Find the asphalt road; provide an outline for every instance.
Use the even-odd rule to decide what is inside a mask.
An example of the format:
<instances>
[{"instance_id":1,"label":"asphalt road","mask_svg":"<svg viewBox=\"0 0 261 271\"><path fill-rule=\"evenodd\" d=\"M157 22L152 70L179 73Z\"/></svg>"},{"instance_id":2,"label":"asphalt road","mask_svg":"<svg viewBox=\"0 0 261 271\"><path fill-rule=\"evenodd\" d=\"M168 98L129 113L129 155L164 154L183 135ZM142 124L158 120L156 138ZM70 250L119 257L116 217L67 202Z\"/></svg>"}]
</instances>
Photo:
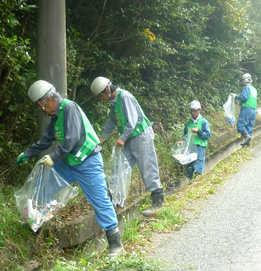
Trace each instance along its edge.
<instances>
[{"instance_id":1,"label":"asphalt road","mask_svg":"<svg viewBox=\"0 0 261 271\"><path fill-rule=\"evenodd\" d=\"M194 217L182 227L182 229L172 234L161 234L155 235L154 245L155 249L148 257L153 259L157 259L164 264L159 270L173 271L180 270L225 271L261 271L261 143L251 151L252 155L252 160L245 162L240 165L240 170L222 185L218 191L207 200L200 208L200 212L197 218Z\"/></svg>"}]
</instances>

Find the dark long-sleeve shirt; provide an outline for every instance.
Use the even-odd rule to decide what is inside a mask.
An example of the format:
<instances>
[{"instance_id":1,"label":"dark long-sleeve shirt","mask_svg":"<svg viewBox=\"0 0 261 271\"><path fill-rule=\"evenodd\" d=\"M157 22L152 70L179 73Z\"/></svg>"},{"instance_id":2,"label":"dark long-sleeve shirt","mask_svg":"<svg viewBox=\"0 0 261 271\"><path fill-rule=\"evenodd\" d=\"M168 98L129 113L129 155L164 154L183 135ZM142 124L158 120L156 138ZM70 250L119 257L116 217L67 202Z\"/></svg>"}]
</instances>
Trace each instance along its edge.
<instances>
[{"instance_id":1,"label":"dark long-sleeve shirt","mask_svg":"<svg viewBox=\"0 0 261 271\"><path fill-rule=\"evenodd\" d=\"M76 105L72 102L66 104L64 108L64 137L64 141L49 154L54 163L62 160L70 153L75 155L82 146L85 141L86 137L83 121L80 113ZM32 146L25 150L25 154L30 158L37 155L43 151L47 149L55 143L54 128L54 124L57 120L60 111L60 107L62 103L63 99L60 97L57 107L55 115L52 116L50 124L47 127L41 139L34 143ZM101 146L96 146L93 152L97 152L101 150Z\"/></svg>"}]
</instances>

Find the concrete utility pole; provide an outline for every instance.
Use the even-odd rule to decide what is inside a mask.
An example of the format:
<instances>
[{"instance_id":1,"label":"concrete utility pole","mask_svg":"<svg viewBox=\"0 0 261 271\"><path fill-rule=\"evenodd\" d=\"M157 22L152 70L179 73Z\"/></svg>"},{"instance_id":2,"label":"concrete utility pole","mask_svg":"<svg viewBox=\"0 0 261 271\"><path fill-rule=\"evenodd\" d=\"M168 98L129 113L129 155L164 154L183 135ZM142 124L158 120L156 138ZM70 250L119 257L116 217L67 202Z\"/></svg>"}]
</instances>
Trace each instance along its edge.
<instances>
[{"instance_id":1,"label":"concrete utility pole","mask_svg":"<svg viewBox=\"0 0 261 271\"><path fill-rule=\"evenodd\" d=\"M38 0L37 36L37 76L38 80L45 80L53 84L62 97L67 97L67 81L66 58L66 17L65 0ZM50 118L40 113L38 117L38 133L40 137L50 121Z\"/></svg>"}]
</instances>

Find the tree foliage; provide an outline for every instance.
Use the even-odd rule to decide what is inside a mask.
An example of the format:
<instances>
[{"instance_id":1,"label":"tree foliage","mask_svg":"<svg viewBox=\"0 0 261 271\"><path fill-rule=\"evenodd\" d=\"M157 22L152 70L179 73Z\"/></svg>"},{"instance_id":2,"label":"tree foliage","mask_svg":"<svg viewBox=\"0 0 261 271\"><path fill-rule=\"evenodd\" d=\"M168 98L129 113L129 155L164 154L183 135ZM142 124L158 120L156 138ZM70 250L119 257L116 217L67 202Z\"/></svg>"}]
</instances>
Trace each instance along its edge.
<instances>
[{"instance_id":1,"label":"tree foliage","mask_svg":"<svg viewBox=\"0 0 261 271\"><path fill-rule=\"evenodd\" d=\"M246 63L256 53L249 48L249 42L253 33L253 28L249 21L249 12L253 9L253 5L248 1L239 0L215 1L196 0L190 1L183 0L169 1L130 1L122 0L115 3L107 1L85 1L79 2L67 1L70 14L77 14L77 16L67 16L68 24L72 27L68 35L75 41L73 35L77 32L77 43L73 42L74 58L76 53L79 57L74 59L74 69L70 69L69 77L77 78L78 83L74 83L74 95L87 109L91 119L99 115L103 123L106 110L101 104L98 106L90 91L90 83L96 76L101 75L107 76L116 84L131 91L137 96L146 112L156 123L161 122L165 129L175 129L175 124L184 121L187 104L193 99L199 99L205 108L210 111L222 104L227 94L233 91L238 92L238 84L241 73L248 70ZM254 77L256 71L251 69ZM76 61L80 59L80 63Z\"/></svg>"},{"instance_id":2,"label":"tree foliage","mask_svg":"<svg viewBox=\"0 0 261 271\"><path fill-rule=\"evenodd\" d=\"M0 23L0 45L1 49L0 56L0 84L1 88L0 97L0 157L2 165L13 160L19 150L19 144L26 145L32 139L31 128L35 126L35 118L32 117L32 111L31 106L28 102L27 91L26 91L30 77L34 77L35 72L34 63L35 50L30 47L30 37L28 33L35 25L35 21L29 16L35 10L35 6L30 5L29 1L23 0L15 0L5 1L1 0L0 3L1 18Z\"/></svg>"},{"instance_id":3,"label":"tree foliage","mask_svg":"<svg viewBox=\"0 0 261 271\"><path fill-rule=\"evenodd\" d=\"M240 92L239 80L243 72L248 71L253 75L255 84L258 88L260 73L260 61L261 49L259 44L261 19L258 11L261 5L258 0L249 1L243 0L132 0L109 1L105 0L84 0L77 1L67 0L67 41L68 97L80 104L93 124L98 134L107 118L108 106L98 101L90 91L90 84L95 77L102 75L110 78L114 84L132 92L140 102L146 114L153 122L157 133L180 133L182 125L189 115L188 105L191 100L197 99L201 102L205 113L212 113L221 108L229 92ZM1 120L0 133L0 159L8 162L34 140L35 122L35 113L27 97L28 86L36 79L35 69L36 53L36 8L31 0L1 0L0 42L1 46L0 60L1 84L0 116Z\"/></svg>"}]
</instances>

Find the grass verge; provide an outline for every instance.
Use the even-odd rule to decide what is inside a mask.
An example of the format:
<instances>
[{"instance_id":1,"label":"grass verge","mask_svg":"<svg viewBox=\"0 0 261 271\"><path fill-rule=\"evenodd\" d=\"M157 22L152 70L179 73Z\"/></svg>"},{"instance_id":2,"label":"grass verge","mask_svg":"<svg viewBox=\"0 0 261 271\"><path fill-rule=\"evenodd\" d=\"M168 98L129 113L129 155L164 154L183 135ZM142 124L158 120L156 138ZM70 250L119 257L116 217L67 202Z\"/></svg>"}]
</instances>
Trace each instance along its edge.
<instances>
[{"instance_id":1,"label":"grass verge","mask_svg":"<svg viewBox=\"0 0 261 271\"><path fill-rule=\"evenodd\" d=\"M201 200L205 200L217 191L222 183L238 170L239 163L250 159L249 151L246 147L239 150L228 158L217 165L212 171L197 178L186 187L174 194L166 197L165 207L154 216L148 219L137 215L131 219L124 217L125 226L122 238L126 253L114 259L107 259L106 241L102 244L104 248L99 254L93 250L90 253L86 244L76 247L63 250L58 248L55 238L46 237L39 246L41 249L36 253L32 253L32 246L35 245L36 234L22 224L18 214L14 197L14 186L5 184L0 184L0 202L1 206L0 213L0 270L80 270L157 270L164 263L149 261L146 257L153 239L153 233L170 232L174 232L182 227L192 213L196 215L198 210L198 204ZM171 162L166 158L161 164L166 174L166 178L170 176L172 169ZM147 200L142 208L147 208L151 200ZM76 211L73 205L69 205L71 213ZM169 153L162 152L162 156L169 157Z\"/></svg>"}]
</instances>

